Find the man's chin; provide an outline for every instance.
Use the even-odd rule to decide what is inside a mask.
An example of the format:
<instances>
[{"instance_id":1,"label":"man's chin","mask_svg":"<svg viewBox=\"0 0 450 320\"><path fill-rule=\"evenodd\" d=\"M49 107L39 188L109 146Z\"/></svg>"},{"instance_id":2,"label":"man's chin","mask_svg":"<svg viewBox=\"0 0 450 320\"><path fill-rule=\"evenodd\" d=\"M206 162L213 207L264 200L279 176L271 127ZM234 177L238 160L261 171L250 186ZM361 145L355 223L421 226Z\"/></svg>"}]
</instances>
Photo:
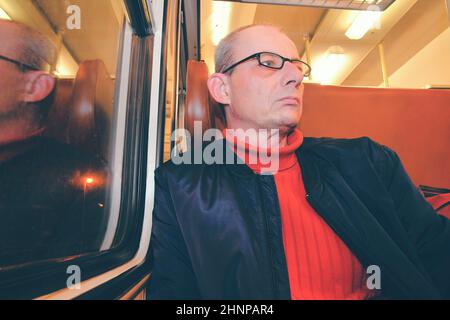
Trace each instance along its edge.
<instances>
[{"instance_id":1,"label":"man's chin","mask_svg":"<svg viewBox=\"0 0 450 320\"><path fill-rule=\"evenodd\" d=\"M289 122L287 123L283 123L278 126L278 128L280 132L280 134L289 134L294 131L297 127L298 126L298 122Z\"/></svg>"},{"instance_id":2,"label":"man's chin","mask_svg":"<svg viewBox=\"0 0 450 320\"><path fill-rule=\"evenodd\" d=\"M297 127L300 121L301 115L297 112L292 112L294 113L286 114L288 113L284 114L283 115L279 122L280 130L283 128L284 128L287 130L291 130L291 131Z\"/></svg>"}]
</instances>

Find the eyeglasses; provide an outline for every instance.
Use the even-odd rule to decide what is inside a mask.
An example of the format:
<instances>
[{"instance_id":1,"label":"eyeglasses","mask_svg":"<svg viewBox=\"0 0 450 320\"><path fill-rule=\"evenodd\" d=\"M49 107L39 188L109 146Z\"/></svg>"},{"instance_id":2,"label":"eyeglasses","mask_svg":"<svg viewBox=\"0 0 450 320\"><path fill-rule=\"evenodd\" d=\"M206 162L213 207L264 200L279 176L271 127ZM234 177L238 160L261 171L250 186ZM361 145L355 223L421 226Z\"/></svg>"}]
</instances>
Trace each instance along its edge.
<instances>
[{"instance_id":1,"label":"eyeglasses","mask_svg":"<svg viewBox=\"0 0 450 320\"><path fill-rule=\"evenodd\" d=\"M304 77L308 77L311 73L311 67L306 63L298 59L292 59L286 58L274 53L268 52L261 52L254 54L243 59L224 69L221 73L225 73L236 67L238 65L246 61L256 58L261 66L272 69L276 69L279 70L283 68L285 62L288 61L293 64L297 66L302 73Z\"/></svg>"},{"instance_id":2,"label":"eyeglasses","mask_svg":"<svg viewBox=\"0 0 450 320\"><path fill-rule=\"evenodd\" d=\"M22 71L31 70L36 70L34 71L40 70L39 68L35 67L32 66L21 62L4 56L2 55L0 55L0 60L4 60L8 62L12 63L19 67Z\"/></svg>"}]
</instances>

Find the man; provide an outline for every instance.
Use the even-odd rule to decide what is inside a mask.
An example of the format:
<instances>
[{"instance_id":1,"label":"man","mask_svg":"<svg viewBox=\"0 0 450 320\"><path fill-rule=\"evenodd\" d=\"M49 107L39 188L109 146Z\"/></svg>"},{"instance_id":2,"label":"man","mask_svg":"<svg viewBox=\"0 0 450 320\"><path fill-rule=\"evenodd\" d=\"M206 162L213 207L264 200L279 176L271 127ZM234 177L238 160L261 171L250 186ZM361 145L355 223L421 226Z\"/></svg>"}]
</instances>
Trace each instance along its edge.
<instances>
[{"instance_id":1,"label":"man","mask_svg":"<svg viewBox=\"0 0 450 320\"><path fill-rule=\"evenodd\" d=\"M208 79L208 88L213 98L224 107L226 118L226 152L235 153L245 164L224 164L176 165L174 161L166 163L155 171L156 190L151 243L153 270L149 292L152 299L355 299L386 298L395 299L450 298L450 220L436 214L409 179L398 157L393 151L366 138L350 139L306 138L296 129L302 113L303 77L310 72L309 66L300 61L295 44L276 27L256 25L237 30L221 41L216 50L216 72ZM263 149L277 156L278 164L275 170L257 159L253 162L249 159ZM270 134L243 137L236 134L239 129L262 131Z\"/></svg>"},{"instance_id":2,"label":"man","mask_svg":"<svg viewBox=\"0 0 450 320\"><path fill-rule=\"evenodd\" d=\"M97 249L103 221L103 211L98 204L103 202L103 189L94 183L104 176L103 167L93 158L83 154L67 145L44 137L47 120L47 114L54 94L55 80L49 73L51 65L55 64L56 52L54 45L42 34L18 22L0 20L0 92L0 267L14 264L78 254Z\"/></svg>"}]
</instances>

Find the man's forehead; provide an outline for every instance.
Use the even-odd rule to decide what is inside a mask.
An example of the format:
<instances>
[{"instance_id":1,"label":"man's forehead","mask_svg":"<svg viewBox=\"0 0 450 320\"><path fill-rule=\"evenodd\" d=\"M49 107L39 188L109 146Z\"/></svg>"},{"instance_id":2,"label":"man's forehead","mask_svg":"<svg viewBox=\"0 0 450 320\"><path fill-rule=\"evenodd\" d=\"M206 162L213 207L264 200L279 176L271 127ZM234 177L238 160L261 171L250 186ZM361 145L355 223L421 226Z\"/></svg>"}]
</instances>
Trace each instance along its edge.
<instances>
[{"instance_id":1,"label":"man's forehead","mask_svg":"<svg viewBox=\"0 0 450 320\"><path fill-rule=\"evenodd\" d=\"M293 58L298 57L298 51L293 41L275 27L267 26L256 26L241 31L238 36L233 49L235 57L239 58L243 58L254 53L266 51L267 52L273 52L289 58Z\"/></svg>"}]
</instances>

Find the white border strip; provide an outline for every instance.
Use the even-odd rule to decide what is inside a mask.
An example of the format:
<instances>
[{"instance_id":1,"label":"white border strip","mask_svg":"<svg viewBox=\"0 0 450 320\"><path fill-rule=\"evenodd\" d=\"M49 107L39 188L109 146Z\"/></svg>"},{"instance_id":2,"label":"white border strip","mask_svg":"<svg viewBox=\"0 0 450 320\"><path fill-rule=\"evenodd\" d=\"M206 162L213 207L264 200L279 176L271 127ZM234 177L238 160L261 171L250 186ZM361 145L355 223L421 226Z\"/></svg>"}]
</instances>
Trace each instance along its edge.
<instances>
[{"instance_id":1,"label":"white border strip","mask_svg":"<svg viewBox=\"0 0 450 320\"><path fill-rule=\"evenodd\" d=\"M158 112L160 80L160 69L162 54L162 26L164 6L164 1L152 1L148 6L154 13L155 20L154 43L152 73L152 82L150 108L149 135L148 140L148 151L146 200L143 225L139 249L134 258L121 266L100 275L81 282L81 289L71 289L65 288L38 298L35 300L44 300L48 299L57 300L66 300L75 298L119 276L128 270L142 263L148 251L151 233L154 187L154 171L156 164Z\"/></svg>"},{"instance_id":2,"label":"white border strip","mask_svg":"<svg viewBox=\"0 0 450 320\"><path fill-rule=\"evenodd\" d=\"M117 120L115 124L115 130L112 172L113 174L111 183L112 185L111 196L110 200L111 202L109 210L110 214L106 231L103 242L99 251L107 250L111 247L116 231L119 219L120 212L121 196L122 182L123 160L126 120L126 115L128 100L129 74L131 59L132 27L125 21L123 44L122 58L118 99L117 100Z\"/></svg>"}]
</instances>

